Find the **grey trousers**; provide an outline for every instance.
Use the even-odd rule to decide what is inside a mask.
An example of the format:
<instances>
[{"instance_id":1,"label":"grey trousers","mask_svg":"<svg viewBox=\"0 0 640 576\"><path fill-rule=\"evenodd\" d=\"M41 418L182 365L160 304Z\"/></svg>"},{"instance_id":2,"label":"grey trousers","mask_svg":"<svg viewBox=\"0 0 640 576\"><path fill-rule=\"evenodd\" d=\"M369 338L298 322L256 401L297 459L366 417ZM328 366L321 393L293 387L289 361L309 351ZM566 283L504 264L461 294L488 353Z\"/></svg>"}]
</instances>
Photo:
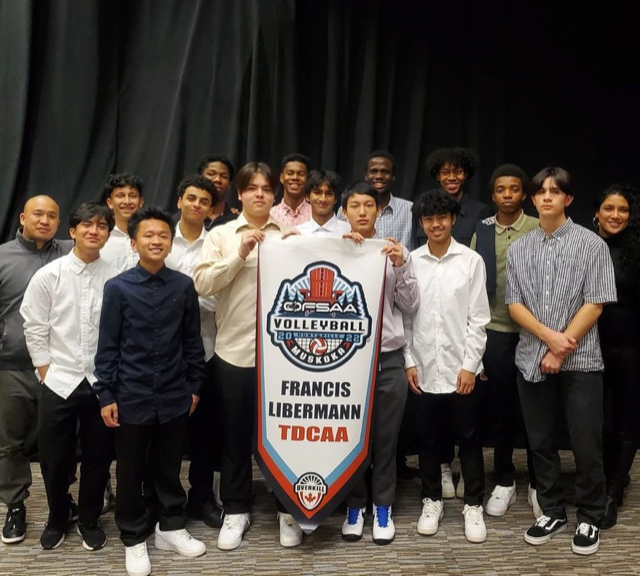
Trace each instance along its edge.
<instances>
[{"instance_id":1,"label":"grey trousers","mask_svg":"<svg viewBox=\"0 0 640 576\"><path fill-rule=\"evenodd\" d=\"M29 496L29 488L32 483L30 458L35 452L37 444L37 409L41 386L33 370L0 370L0 500L8 506L17 506Z\"/></svg>"},{"instance_id":2,"label":"grey trousers","mask_svg":"<svg viewBox=\"0 0 640 576\"><path fill-rule=\"evenodd\" d=\"M371 431L372 495L374 505L392 505L395 501L396 475L396 452L399 433L402 422L408 389L408 383L404 368L404 357L401 349L399 350L380 354L376 383ZM368 494L365 472L358 479L346 500L348 507L362 508L366 507Z\"/></svg>"}]
</instances>

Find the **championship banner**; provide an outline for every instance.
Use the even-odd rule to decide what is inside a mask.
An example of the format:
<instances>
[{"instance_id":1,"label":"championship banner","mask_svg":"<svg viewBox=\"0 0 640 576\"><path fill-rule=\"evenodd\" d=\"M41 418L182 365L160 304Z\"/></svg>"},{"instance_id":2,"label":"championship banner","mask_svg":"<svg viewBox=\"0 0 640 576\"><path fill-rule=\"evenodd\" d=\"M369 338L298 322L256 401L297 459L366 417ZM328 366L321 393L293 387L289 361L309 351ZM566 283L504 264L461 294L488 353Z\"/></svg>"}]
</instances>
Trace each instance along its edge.
<instances>
[{"instance_id":1,"label":"championship banner","mask_svg":"<svg viewBox=\"0 0 640 576\"><path fill-rule=\"evenodd\" d=\"M259 248L257 318L257 447L255 455L262 472L277 496L306 533L313 531L346 497L357 474L368 465L370 457L370 430L382 319L386 257L380 252L386 243L378 240L368 240L359 245L344 239L293 236L285 239L269 234Z\"/></svg>"}]
</instances>

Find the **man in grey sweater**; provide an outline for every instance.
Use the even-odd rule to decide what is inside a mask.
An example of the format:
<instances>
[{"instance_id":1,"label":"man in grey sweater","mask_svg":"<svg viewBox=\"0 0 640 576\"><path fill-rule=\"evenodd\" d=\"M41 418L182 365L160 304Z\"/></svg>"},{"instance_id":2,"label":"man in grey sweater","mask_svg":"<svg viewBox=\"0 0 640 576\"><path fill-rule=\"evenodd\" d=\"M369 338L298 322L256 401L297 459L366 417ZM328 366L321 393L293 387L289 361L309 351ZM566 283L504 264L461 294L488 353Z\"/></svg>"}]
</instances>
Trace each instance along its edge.
<instances>
[{"instance_id":1,"label":"man in grey sweater","mask_svg":"<svg viewBox=\"0 0 640 576\"><path fill-rule=\"evenodd\" d=\"M29 494L28 490L32 482L29 456L33 451L37 428L37 409L40 387L25 342L20 308L27 285L36 271L55 259L68 253L73 247L73 242L53 240L60 224L58 204L50 197L42 195L28 199L20 216L21 227L13 240L0 245L0 499L8 508L1 539L6 544L14 544L24 540L26 533L26 511L24 503Z\"/></svg>"}]
</instances>

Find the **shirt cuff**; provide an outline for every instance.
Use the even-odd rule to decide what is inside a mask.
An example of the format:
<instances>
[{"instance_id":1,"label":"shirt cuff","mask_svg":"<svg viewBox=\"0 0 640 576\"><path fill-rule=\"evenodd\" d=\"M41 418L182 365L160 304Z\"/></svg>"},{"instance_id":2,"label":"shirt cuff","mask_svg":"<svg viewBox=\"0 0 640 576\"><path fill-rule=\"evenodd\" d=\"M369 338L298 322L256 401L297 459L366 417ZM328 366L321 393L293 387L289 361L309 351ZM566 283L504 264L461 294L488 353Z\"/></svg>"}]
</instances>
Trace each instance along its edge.
<instances>
[{"instance_id":1,"label":"shirt cuff","mask_svg":"<svg viewBox=\"0 0 640 576\"><path fill-rule=\"evenodd\" d=\"M115 397L111 391L107 389L103 388L98 394L100 406L102 408L110 405L116 403ZM104 382L102 385L105 386Z\"/></svg>"},{"instance_id":2,"label":"shirt cuff","mask_svg":"<svg viewBox=\"0 0 640 576\"><path fill-rule=\"evenodd\" d=\"M478 361L471 359L468 358L464 360L462 368L463 369L467 371L471 372L475 374L478 374L480 366L481 366L481 361Z\"/></svg>"},{"instance_id":3,"label":"shirt cuff","mask_svg":"<svg viewBox=\"0 0 640 576\"><path fill-rule=\"evenodd\" d=\"M404 353L405 369L418 366L417 365L417 364L411 353L407 350L405 350Z\"/></svg>"},{"instance_id":4,"label":"shirt cuff","mask_svg":"<svg viewBox=\"0 0 640 576\"><path fill-rule=\"evenodd\" d=\"M46 366L50 365L50 355L46 352L36 352L31 355L31 359L35 368L39 367Z\"/></svg>"}]
</instances>

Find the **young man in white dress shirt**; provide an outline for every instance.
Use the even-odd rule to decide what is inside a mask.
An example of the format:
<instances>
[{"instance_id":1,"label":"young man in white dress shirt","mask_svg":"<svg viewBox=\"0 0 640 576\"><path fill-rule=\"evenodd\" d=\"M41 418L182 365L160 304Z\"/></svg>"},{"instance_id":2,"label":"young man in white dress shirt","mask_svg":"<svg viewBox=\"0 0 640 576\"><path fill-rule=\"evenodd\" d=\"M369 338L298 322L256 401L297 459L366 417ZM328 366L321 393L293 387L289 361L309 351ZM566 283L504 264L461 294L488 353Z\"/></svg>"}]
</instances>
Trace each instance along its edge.
<instances>
[{"instance_id":1,"label":"young man in white dress shirt","mask_svg":"<svg viewBox=\"0 0 640 576\"><path fill-rule=\"evenodd\" d=\"M214 314L215 310L215 297L204 298L199 298L201 334L205 353L205 378L200 394L198 408L189 419L189 451L190 457L189 478L190 486L186 513L189 518L202 521L210 527L220 528L222 524L222 511L216 504L213 490L214 472L220 468L220 435L219 426L220 418L213 396L213 355L216 330ZM177 206L180 211L180 219L177 224L171 252L165 262L166 266L192 277L201 256L202 247L207 233L204 223L220 192L211 180L198 174L185 177L179 184Z\"/></svg>"},{"instance_id":2,"label":"young man in white dress shirt","mask_svg":"<svg viewBox=\"0 0 640 576\"><path fill-rule=\"evenodd\" d=\"M427 244L412 252L420 294L420 306L415 314L405 314L405 332L407 343L405 351L405 365L411 391L419 397L418 420L420 442L419 463L422 486L423 510L418 522L418 534L435 535L443 512L440 454L443 430L451 428L460 448L461 465L465 480L464 509L465 536L469 542L485 542L486 528L483 517L484 471L482 446L478 428L479 412L479 393L476 387L476 377L482 370L482 359L486 343L486 326L492 319L485 285L486 277L484 262L478 254L454 240L451 233L459 206L454 198L441 190L426 192L415 205L416 216L428 239Z\"/></svg>"},{"instance_id":3,"label":"young man in white dress shirt","mask_svg":"<svg viewBox=\"0 0 640 576\"><path fill-rule=\"evenodd\" d=\"M143 185L139 177L133 174L121 174L111 175L105 187L103 200L112 211L114 216L115 224L105 245L100 254L101 258L112 265L119 273L134 267L138 261L138 254L133 250L128 232L128 222L132 215L144 205L144 199L142 195Z\"/></svg>"},{"instance_id":4,"label":"young man in white dress shirt","mask_svg":"<svg viewBox=\"0 0 640 576\"><path fill-rule=\"evenodd\" d=\"M20 311L24 319L24 332L30 355L42 383L38 437L41 467L49 508L49 517L41 537L41 547L46 550L57 548L65 540L65 529L69 516L69 470L75 461L76 431L78 423L82 452L81 474L78 499L79 518L78 531L87 550L98 550L106 545L106 537L98 523L112 455L111 434L102 423L98 399L92 387L94 381L94 356L97 349L99 324L104 284L118 272L99 256L113 226L113 216L106 206L92 202L81 205L70 217L70 237L76 241L72 252L40 269L33 277L26 291Z\"/></svg>"},{"instance_id":5,"label":"young man in white dress shirt","mask_svg":"<svg viewBox=\"0 0 640 576\"><path fill-rule=\"evenodd\" d=\"M305 184L305 197L311 208L311 219L296 227L302 236L327 237L336 237L340 238L345 234L350 232L351 228L348 223L338 219L335 213L335 208L340 192L340 178L334 171L312 170Z\"/></svg>"}]
</instances>

